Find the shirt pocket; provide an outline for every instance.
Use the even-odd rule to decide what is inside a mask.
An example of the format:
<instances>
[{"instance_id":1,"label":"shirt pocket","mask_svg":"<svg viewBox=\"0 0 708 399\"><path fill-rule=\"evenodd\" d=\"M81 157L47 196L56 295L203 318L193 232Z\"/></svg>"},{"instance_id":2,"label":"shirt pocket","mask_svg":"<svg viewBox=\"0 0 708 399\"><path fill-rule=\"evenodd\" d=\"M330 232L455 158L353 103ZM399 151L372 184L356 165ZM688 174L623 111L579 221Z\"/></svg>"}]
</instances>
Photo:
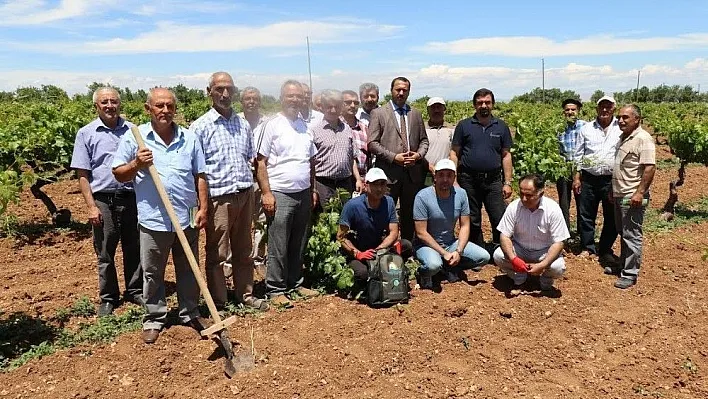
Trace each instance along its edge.
<instances>
[{"instance_id":1,"label":"shirt pocket","mask_svg":"<svg viewBox=\"0 0 708 399\"><path fill-rule=\"evenodd\" d=\"M171 166L176 170L183 172L192 172L192 154L188 152L184 151L184 152L181 151L173 156Z\"/></svg>"}]
</instances>

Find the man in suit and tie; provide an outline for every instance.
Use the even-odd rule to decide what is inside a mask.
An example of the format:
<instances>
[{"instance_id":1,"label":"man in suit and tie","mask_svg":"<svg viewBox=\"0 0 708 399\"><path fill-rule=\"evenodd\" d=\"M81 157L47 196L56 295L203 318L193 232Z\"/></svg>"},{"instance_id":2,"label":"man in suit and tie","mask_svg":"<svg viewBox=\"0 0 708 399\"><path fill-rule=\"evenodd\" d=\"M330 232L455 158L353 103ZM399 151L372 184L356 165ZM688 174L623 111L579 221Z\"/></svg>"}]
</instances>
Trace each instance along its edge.
<instances>
[{"instance_id":1,"label":"man in suit and tie","mask_svg":"<svg viewBox=\"0 0 708 399\"><path fill-rule=\"evenodd\" d=\"M372 110L369 128L368 149L370 154L374 159L375 167L381 168L390 180L390 195L393 199L394 203L400 199L400 216L401 238L411 240L414 234L413 205L416 194L423 186L423 159L427 152L429 144L421 112L410 107L406 102L410 92L410 81L404 77L395 77L391 84L391 90L392 100L383 106Z\"/></svg>"}]
</instances>

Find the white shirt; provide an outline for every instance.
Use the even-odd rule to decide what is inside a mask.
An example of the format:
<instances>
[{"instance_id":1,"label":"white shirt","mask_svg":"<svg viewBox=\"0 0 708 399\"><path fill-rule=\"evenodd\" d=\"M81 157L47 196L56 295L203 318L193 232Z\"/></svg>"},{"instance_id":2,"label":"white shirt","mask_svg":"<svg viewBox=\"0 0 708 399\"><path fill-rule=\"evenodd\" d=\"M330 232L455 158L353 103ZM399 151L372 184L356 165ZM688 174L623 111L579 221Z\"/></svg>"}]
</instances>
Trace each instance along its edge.
<instances>
[{"instance_id":1,"label":"white shirt","mask_svg":"<svg viewBox=\"0 0 708 399\"><path fill-rule=\"evenodd\" d=\"M578 164L578 169L586 171L596 176L603 175L612 175L614 159L620 136L622 133L618 125L617 119L614 117L612 121L605 132L595 119L592 123L587 123L581 128L576 146L575 154L574 158Z\"/></svg>"},{"instance_id":2,"label":"white shirt","mask_svg":"<svg viewBox=\"0 0 708 399\"><path fill-rule=\"evenodd\" d=\"M563 241L570 237L560 206L553 199L543 196L537 209L532 212L522 204L520 199L514 200L507 208L497 228L504 236L511 238L514 243L529 251L547 250L552 244Z\"/></svg>"},{"instance_id":3,"label":"white shirt","mask_svg":"<svg viewBox=\"0 0 708 399\"><path fill-rule=\"evenodd\" d=\"M293 122L279 112L275 117L258 126L255 133L255 144L257 153L266 157L268 178L271 190L286 193L294 193L310 188L311 184L310 177L311 166L310 161L317 151L310 133L304 121L299 118Z\"/></svg>"},{"instance_id":4,"label":"white shirt","mask_svg":"<svg viewBox=\"0 0 708 399\"><path fill-rule=\"evenodd\" d=\"M364 125L368 127L371 119L371 115L364 110L363 108L359 108L356 115L356 118L360 120Z\"/></svg>"}]
</instances>

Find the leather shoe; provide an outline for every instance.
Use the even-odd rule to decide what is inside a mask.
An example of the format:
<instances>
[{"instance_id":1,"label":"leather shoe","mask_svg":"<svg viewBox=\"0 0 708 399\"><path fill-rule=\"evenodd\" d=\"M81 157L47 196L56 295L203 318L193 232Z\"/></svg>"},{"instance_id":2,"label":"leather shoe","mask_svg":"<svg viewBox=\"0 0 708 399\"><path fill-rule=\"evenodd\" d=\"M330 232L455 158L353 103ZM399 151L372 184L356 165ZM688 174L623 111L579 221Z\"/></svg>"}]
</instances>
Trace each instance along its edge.
<instances>
[{"instance_id":1,"label":"leather shoe","mask_svg":"<svg viewBox=\"0 0 708 399\"><path fill-rule=\"evenodd\" d=\"M102 302L99 307L97 313L99 317L107 316L113 313L114 309L114 307L113 303L109 302Z\"/></svg>"},{"instance_id":2,"label":"leather shoe","mask_svg":"<svg viewBox=\"0 0 708 399\"><path fill-rule=\"evenodd\" d=\"M199 318L196 317L192 319L189 322L183 323L184 326L189 327L195 330L199 333L203 330L205 329Z\"/></svg>"},{"instance_id":3,"label":"leather shoe","mask_svg":"<svg viewBox=\"0 0 708 399\"><path fill-rule=\"evenodd\" d=\"M160 329L146 329L148 330L143 330L142 334L142 338L144 342L144 343L149 344L155 343L158 338L160 333Z\"/></svg>"}]
</instances>

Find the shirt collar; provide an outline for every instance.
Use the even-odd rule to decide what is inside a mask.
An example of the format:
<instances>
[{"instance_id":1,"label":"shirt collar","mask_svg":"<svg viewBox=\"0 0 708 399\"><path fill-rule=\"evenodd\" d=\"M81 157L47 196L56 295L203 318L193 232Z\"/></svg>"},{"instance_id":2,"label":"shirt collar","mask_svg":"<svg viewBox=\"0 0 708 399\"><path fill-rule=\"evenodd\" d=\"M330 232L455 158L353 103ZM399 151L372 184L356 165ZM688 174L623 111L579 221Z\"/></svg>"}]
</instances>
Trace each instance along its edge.
<instances>
[{"instance_id":1,"label":"shirt collar","mask_svg":"<svg viewBox=\"0 0 708 399\"><path fill-rule=\"evenodd\" d=\"M237 115L234 111L232 108L232 110L230 118L228 119L224 117L217 111L212 106L209 111L210 119L212 122L216 122L221 118L225 120L231 120L238 116Z\"/></svg>"},{"instance_id":2,"label":"shirt collar","mask_svg":"<svg viewBox=\"0 0 708 399\"><path fill-rule=\"evenodd\" d=\"M125 120L121 117L119 116L117 120L117 124L115 129L112 129L105 125L105 124L100 118L100 117L96 119L97 126L96 127L96 131L100 130L98 129L112 131L117 130L123 128L125 124Z\"/></svg>"},{"instance_id":3,"label":"shirt collar","mask_svg":"<svg viewBox=\"0 0 708 399\"><path fill-rule=\"evenodd\" d=\"M603 129L599 124L597 120L597 118L596 117L593 121L593 126L598 129ZM619 124L618 123L617 118L613 116L613 118L610 124L608 127Z\"/></svg>"},{"instance_id":4,"label":"shirt collar","mask_svg":"<svg viewBox=\"0 0 708 399\"><path fill-rule=\"evenodd\" d=\"M400 109L404 109L402 110L406 113L410 111L410 107L407 103L402 107L397 106L391 99L390 102L394 111L395 112L400 113L399 110Z\"/></svg>"},{"instance_id":5,"label":"shirt collar","mask_svg":"<svg viewBox=\"0 0 708 399\"><path fill-rule=\"evenodd\" d=\"M180 127L180 126L173 122L173 127L175 134L174 138L167 146L168 148L182 140L184 136L184 131ZM145 136L153 141L158 142L157 137L159 137L155 132L150 122L147 122L150 130ZM159 143L163 143L161 137Z\"/></svg>"},{"instance_id":6,"label":"shirt collar","mask_svg":"<svg viewBox=\"0 0 708 399\"><path fill-rule=\"evenodd\" d=\"M476 112L472 117L471 119L472 123L480 124L481 125L478 118ZM496 118L492 115L491 117L490 115L490 126L498 122L498 119Z\"/></svg>"},{"instance_id":7,"label":"shirt collar","mask_svg":"<svg viewBox=\"0 0 708 399\"><path fill-rule=\"evenodd\" d=\"M324 119L319 123L319 127L325 129L329 129L335 132L338 132L344 129L343 125L345 124L341 119L337 119L336 124L337 125L333 126L325 119Z\"/></svg>"},{"instance_id":8,"label":"shirt collar","mask_svg":"<svg viewBox=\"0 0 708 399\"><path fill-rule=\"evenodd\" d=\"M533 213L539 210L546 211L546 204L545 195L543 195L540 200L538 208L536 210L532 211L528 208L526 208L521 202L521 206L525 208L528 211L532 213Z\"/></svg>"}]
</instances>

